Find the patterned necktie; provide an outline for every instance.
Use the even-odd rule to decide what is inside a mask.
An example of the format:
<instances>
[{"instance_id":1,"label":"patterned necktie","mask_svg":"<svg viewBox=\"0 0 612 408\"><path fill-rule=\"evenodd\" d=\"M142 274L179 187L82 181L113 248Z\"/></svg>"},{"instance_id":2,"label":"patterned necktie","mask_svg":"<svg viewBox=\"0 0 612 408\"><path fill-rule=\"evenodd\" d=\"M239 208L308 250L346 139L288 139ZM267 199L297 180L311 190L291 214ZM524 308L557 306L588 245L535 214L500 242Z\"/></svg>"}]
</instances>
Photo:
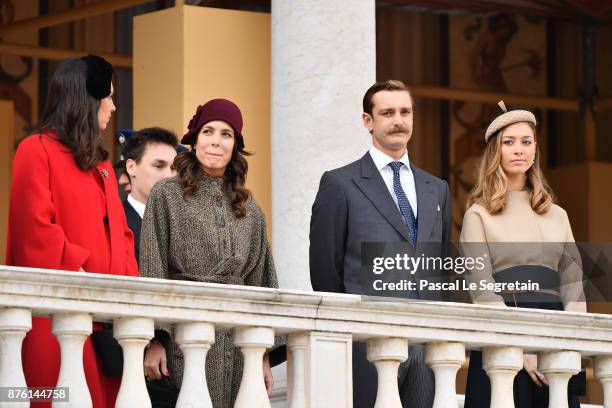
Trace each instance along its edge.
<instances>
[{"instance_id":1,"label":"patterned necktie","mask_svg":"<svg viewBox=\"0 0 612 408\"><path fill-rule=\"evenodd\" d=\"M393 188L397 199L401 214L403 215L404 221L408 229L411 244L415 245L417 238L417 229L416 220L410 203L401 185L400 178L400 169L403 163L398 161L395 161L388 164L393 169Z\"/></svg>"}]
</instances>

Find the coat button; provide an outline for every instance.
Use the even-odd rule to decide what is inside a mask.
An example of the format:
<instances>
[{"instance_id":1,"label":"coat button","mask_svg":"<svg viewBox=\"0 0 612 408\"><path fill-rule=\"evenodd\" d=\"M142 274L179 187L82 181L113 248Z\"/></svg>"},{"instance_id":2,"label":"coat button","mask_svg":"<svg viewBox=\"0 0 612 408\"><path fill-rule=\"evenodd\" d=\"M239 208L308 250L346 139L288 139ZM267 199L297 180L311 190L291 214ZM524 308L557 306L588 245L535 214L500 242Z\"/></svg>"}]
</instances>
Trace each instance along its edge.
<instances>
[{"instance_id":1,"label":"coat button","mask_svg":"<svg viewBox=\"0 0 612 408\"><path fill-rule=\"evenodd\" d=\"M225 225L225 220L221 218L221 219L218 220L218 226L220 227L224 227Z\"/></svg>"},{"instance_id":2,"label":"coat button","mask_svg":"<svg viewBox=\"0 0 612 408\"><path fill-rule=\"evenodd\" d=\"M223 201L221 197L217 196L216 199L216 203L217 207L221 208L222 206L223 208Z\"/></svg>"}]
</instances>

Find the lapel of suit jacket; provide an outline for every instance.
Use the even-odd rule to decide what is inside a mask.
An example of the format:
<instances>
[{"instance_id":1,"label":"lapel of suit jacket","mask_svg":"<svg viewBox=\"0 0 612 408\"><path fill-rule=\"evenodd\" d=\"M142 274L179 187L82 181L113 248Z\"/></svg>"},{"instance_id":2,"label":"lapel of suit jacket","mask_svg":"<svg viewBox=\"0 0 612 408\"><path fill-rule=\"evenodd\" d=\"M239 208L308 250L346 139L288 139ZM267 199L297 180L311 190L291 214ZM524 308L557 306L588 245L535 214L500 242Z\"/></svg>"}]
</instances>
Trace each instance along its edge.
<instances>
[{"instance_id":1,"label":"lapel of suit jacket","mask_svg":"<svg viewBox=\"0 0 612 408\"><path fill-rule=\"evenodd\" d=\"M410 241L408 230L398 209L384 182L369 153L366 153L360 161L361 167L361 173L359 177L353 178L356 185L372 203L383 216L402 236L406 241Z\"/></svg>"},{"instance_id":2,"label":"lapel of suit jacket","mask_svg":"<svg viewBox=\"0 0 612 408\"><path fill-rule=\"evenodd\" d=\"M132 231L134 235L135 244L137 248L139 248L140 240L139 241L142 223L142 219L138 213L133 207L126 199L123 203L124 208L128 225L128 226Z\"/></svg>"},{"instance_id":3,"label":"lapel of suit jacket","mask_svg":"<svg viewBox=\"0 0 612 408\"><path fill-rule=\"evenodd\" d=\"M431 180L419 169L410 162L410 166L414 176L417 199L417 219L418 231L417 242L428 242L432 231L434 222L436 215L439 210L439 205L435 190L431 184Z\"/></svg>"}]
</instances>

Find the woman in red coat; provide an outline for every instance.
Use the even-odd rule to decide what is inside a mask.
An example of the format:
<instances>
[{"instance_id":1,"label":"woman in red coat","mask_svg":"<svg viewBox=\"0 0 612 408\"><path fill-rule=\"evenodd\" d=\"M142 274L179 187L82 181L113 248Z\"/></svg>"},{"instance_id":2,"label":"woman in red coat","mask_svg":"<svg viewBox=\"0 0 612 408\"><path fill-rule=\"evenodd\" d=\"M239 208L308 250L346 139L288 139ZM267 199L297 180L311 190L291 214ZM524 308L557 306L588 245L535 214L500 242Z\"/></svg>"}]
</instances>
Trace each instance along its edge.
<instances>
[{"instance_id":1,"label":"woman in red coat","mask_svg":"<svg viewBox=\"0 0 612 408\"><path fill-rule=\"evenodd\" d=\"M133 234L127 226L112 165L108 159L108 153L103 149L101 131L105 129L115 108L113 103L112 66L100 56L90 56L65 60L51 78L45 111L39 131L23 140L20 144L14 157L10 200L7 257L7 264L26 267L137 276L137 266L133 252ZM22 351L22 358L27 384L31 387L54 387L57 383L60 364L59 344L51 332L51 318L34 316L32 329L25 338ZM84 347L84 360L85 372L94 407L114 407L121 378L112 378L104 376L101 364L88 337ZM101 325L94 322L94 330L101 330ZM51 406L47 403L32 406Z\"/></svg>"}]
</instances>

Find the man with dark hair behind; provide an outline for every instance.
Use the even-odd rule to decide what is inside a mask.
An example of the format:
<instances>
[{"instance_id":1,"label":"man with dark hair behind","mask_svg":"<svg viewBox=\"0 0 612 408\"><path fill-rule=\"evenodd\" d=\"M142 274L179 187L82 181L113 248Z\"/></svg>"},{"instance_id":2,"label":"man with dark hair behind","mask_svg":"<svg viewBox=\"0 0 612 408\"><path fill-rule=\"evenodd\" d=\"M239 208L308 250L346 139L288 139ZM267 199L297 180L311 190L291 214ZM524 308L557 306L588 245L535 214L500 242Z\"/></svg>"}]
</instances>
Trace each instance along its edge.
<instances>
[{"instance_id":1,"label":"man with dark hair behind","mask_svg":"<svg viewBox=\"0 0 612 408\"><path fill-rule=\"evenodd\" d=\"M177 146L178 140L176 135L168 130L156 127L150 127L136 132L124 142L122 153L122 157L125 162L125 168L130 180L131 190L127 198L123 203L128 225L135 235L135 255L138 262L139 259L140 237L141 226L146 204L152 187L157 182L174 174L173 161L177 154Z\"/></svg>"}]
</instances>

